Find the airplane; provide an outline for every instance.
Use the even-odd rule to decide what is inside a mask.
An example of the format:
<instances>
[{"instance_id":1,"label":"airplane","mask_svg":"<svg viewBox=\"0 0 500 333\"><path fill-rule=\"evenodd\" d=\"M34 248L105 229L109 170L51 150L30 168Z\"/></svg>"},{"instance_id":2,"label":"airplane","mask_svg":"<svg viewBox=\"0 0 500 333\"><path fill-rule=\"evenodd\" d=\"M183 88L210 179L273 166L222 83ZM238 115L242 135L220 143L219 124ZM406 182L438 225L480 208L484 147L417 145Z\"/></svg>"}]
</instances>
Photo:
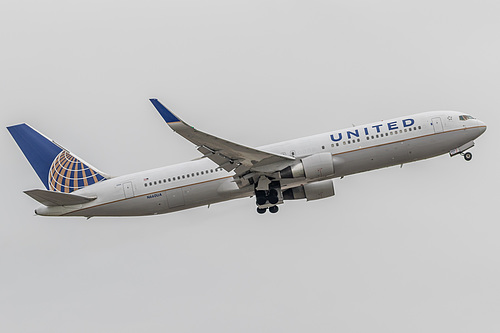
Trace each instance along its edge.
<instances>
[{"instance_id":1,"label":"airplane","mask_svg":"<svg viewBox=\"0 0 500 333\"><path fill-rule=\"evenodd\" d=\"M7 127L10 133L46 188L23 191L42 205L34 211L39 216L80 216L88 218L99 216L142 216L168 213L245 197L255 197L258 213L276 213L285 201L303 199L310 201L335 196L333 179L368 171L422 160L445 154L452 156L461 155L469 162L473 156L468 150L474 146L474 140L484 133L487 127L483 122L469 115L454 111L433 111L416 114L267 145L255 148L223 139L199 130L183 121L156 99L149 99L156 110L173 131L192 143L202 155L199 159L178 164L116 177L104 173L31 127L24 123Z\"/></svg>"}]
</instances>

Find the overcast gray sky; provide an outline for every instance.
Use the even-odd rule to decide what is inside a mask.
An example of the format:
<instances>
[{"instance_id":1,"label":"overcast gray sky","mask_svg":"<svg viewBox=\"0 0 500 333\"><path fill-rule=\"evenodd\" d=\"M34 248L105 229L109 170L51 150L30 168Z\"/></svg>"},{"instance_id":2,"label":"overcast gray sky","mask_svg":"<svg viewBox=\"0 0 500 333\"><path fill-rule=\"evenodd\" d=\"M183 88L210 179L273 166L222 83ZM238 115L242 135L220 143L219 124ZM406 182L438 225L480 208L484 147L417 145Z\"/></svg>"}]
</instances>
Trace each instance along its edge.
<instances>
[{"instance_id":1,"label":"overcast gray sky","mask_svg":"<svg viewBox=\"0 0 500 333\"><path fill-rule=\"evenodd\" d=\"M498 1L274 1L5 1L0 4L0 123L2 127L25 121L107 173L118 175L190 160L200 156L193 146L170 130L147 100L155 96L189 122L206 131L251 147L422 111L449 109L467 112L486 122L489 130L477 141L472 162L444 156L421 162L348 177L336 181L336 197L314 202L286 202L277 215L257 215L253 199L243 199L166 215L144 218L44 218L32 216L37 204L21 191L43 186L7 132L1 132L3 188L0 230L0 328L6 332L421 332L498 332L500 328L500 227L498 223L499 158L497 150L500 101L500 5Z\"/></svg>"}]
</instances>

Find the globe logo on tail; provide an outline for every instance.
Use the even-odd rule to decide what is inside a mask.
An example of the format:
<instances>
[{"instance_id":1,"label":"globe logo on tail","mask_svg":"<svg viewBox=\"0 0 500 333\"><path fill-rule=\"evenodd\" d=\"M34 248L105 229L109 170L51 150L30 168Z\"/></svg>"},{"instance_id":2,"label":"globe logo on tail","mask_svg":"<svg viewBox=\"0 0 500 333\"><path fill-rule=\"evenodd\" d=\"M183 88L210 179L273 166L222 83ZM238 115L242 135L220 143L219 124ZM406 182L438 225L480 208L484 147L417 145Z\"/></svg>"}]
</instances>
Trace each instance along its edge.
<instances>
[{"instance_id":1,"label":"globe logo on tail","mask_svg":"<svg viewBox=\"0 0 500 333\"><path fill-rule=\"evenodd\" d=\"M49 182L50 190L61 192L70 193L74 191L93 184L106 179L106 178L69 153L68 151L62 150L55 158L49 170Z\"/></svg>"}]
</instances>

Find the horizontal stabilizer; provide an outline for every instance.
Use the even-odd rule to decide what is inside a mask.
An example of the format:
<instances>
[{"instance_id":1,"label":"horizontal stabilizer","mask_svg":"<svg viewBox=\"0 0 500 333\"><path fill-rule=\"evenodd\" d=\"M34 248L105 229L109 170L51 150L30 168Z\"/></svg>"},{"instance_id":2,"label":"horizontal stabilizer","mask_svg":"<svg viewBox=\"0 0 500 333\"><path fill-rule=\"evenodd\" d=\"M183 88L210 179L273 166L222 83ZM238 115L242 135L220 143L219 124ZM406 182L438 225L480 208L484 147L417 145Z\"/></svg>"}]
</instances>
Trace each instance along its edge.
<instances>
[{"instance_id":1,"label":"horizontal stabilizer","mask_svg":"<svg viewBox=\"0 0 500 333\"><path fill-rule=\"evenodd\" d=\"M23 192L25 193L37 201L46 206L60 206L75 205L87 203L96 199L98 197L87 197L71 194L45 190L39 189L35 189L33 190L28 190Z\"/></svg>"}]
</instances>

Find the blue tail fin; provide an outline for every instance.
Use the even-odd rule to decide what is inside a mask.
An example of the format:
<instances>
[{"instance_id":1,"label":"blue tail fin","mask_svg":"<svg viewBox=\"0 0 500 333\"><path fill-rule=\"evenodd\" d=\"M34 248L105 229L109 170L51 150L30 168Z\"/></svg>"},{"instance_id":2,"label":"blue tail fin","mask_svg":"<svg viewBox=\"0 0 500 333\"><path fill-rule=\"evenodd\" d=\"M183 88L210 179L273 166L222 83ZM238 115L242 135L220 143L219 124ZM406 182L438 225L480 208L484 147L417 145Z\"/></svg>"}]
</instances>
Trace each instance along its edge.
<instances>
[{"instance_id":1,"label":"blue tail fin","mask_svg":"<svg viewBox=\"0 0 500 333\"><path fill-rule=\"evenodd\" d=\"M90 166L54 142L26 124L19 124L7 128L14 139L45 186L47 190L69 193L97 182L105 180L110 177Z\"/></svg>"}]
</instances>

